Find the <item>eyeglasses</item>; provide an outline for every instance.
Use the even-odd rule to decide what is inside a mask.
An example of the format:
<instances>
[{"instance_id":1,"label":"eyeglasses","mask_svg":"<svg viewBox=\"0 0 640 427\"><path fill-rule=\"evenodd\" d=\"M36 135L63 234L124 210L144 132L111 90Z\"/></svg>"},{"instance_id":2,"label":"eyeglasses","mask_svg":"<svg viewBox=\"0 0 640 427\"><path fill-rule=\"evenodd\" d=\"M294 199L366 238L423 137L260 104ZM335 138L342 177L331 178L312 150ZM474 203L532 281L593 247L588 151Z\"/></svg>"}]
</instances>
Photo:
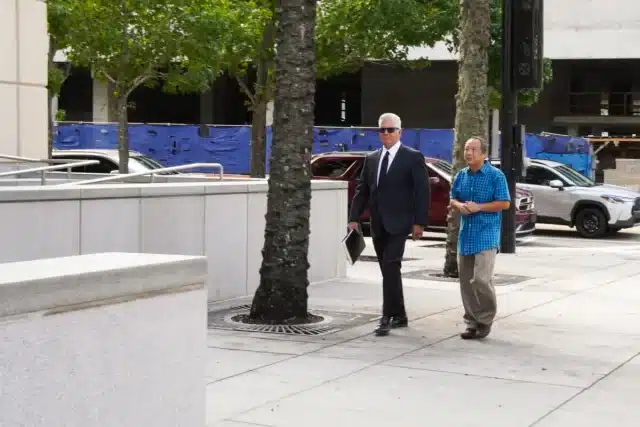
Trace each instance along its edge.
<instances>
[{"instance_id":1,"label":"eyeglasses","mask_svg":"<svg viewBox=\"0 0 640 427\"><path fill-rule=\"evenodd\" d=\"M386 128L380 128L378 129L378 133L382 134L384 133L388 133L390 134L395 132L399 130L399 128L393 127L390 127Z\"/></svg>"}]
</instances>

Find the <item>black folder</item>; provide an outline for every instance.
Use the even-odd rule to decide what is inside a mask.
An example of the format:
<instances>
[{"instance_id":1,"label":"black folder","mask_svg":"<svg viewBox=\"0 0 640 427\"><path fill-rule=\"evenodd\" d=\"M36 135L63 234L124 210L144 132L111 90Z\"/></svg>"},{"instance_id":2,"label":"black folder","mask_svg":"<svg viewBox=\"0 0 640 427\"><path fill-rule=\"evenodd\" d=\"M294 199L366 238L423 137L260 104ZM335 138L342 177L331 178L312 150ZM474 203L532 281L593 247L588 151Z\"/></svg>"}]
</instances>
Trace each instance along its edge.
<instances>
[{"instance_id":1,"label":"black folder","mask_svg":"<svg viewBox=\"0 0 640 427\"><path fill-rule=\"evenodd\" d=\"M366 246L364 238L361 232L356 229L354 230L350 230L342 241L346 256L348 261L353 265L358 259Z\"/></svg>"}]
</instances>

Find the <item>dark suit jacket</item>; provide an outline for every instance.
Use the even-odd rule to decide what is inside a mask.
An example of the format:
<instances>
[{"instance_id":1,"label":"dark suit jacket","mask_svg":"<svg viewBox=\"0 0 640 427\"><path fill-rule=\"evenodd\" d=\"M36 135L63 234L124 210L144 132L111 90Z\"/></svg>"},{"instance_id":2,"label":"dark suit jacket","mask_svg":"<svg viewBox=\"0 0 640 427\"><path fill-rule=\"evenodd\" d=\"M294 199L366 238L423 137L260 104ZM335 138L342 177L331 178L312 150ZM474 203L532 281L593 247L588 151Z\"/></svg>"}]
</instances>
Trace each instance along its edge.
<instances>
[{"instance_id":1,"label":"dark suit jacket","mask_svg":"<svg viewBox=\"0 0 640 427\"><path fill-rule=\"evenodd\" d=\"M406 235L410 233L413 225L427 226L428 220L428 210L430 199L430 186L424 156L417 150L401 145L389 168L384 182L378 187L377 182L378 168L382 152L381 148L365 158L364 166L359 178L349 214L349 222L357 222L367 206L370 208L372 235L379 235L381 231L386 230L389 234L400 235Z\"/></svg>"}]
</instances>

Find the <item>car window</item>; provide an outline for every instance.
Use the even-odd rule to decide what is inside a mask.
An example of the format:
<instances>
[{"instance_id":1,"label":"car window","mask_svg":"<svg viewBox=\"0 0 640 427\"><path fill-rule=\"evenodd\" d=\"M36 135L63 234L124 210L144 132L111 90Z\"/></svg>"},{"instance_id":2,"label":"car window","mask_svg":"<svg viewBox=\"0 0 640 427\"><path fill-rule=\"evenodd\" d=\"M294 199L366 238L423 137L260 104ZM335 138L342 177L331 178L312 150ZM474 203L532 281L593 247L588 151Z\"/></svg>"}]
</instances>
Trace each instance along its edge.
<instances>
[{"instance_id":1,"label":"car window","mask_svg":"<svg viewBox=\"0 0 640 427\"><path fill-rule=\"evenodd\" d=\"M355 161L355 159L335 159L319 158L313 162L311 166L313 176L320 177L341 177L346 171Z\"/></svg>"},{"instance_id":2,"label":"car window","mask_svg":"<svg viewBox=\"0 0 640 427\"><path fill-rule=\"evenodd\" d=\"M597 185L595 182L581 174L575 170L565 165L555 166L554 169L555 170L569 179L573 182L578 186L583 187L591 187Z\"/></svg>"},{"instance_id":3,"label":"car window","mask_svg":"<svg viewBox=\"0 0 640 427\"><path fill-rule=\"evenodd\" d=\"M525 183L535 185L548 186L551 180L561 180L566 184L565 180L561 179L557 174L545 168L534 166L529 166L526 171Z\"/></svg>"},{"instance_id":4,"label":"car window","mask_svg":"<svg viewBox=\"0 0 640 427\"><path fill-rule=\"evenodd\" d=\"M74 155L67 157L54 156L55 159L60 160L66 160L70 162L75 162L91 160L98 160L100 163L92 165L79 166L71 168L71 172L76 173L97 173L95 174L109 173L114 170L118 169L118 165L111 161L103 158L89 155L83 156ZM69 169L61 169L60 171L66 172Z\"/></svg>"},{"instance_id":5,"label":"car window","mask_svg":"<svg viewBox=\"0 0 640 427\"><path fill-rule=\"evenodd\" d=\"M433 163L433 165L440 170L451 177L453 170L453 165L450 163L440 160L437 161Z\"/></svg>"}]
</instances>

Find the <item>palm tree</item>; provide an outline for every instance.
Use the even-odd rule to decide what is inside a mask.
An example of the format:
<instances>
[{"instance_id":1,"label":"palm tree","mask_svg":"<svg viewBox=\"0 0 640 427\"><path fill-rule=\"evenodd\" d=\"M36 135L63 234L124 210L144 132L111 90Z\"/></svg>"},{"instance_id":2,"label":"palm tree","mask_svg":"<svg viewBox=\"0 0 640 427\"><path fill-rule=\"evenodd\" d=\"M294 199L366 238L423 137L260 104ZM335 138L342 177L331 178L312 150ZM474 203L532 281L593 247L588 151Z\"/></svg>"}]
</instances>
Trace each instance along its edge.
<instances>
[{"instance_id":1,"label":"palm tree","mask_svg":"<svg viewBox=\"0 0 640 427\"><path fill-rule=\"evenodd\" d=\"M465 164L463 151L466 140L473 136L482 136L487 139L489 123L488 96L489 92L488 87L489 59L488 53L491 40L491 0L461 0L459 14L458 45L459 56L458 69L458 92L456 96L456 106L455 133L453 151L453 177ZM460 219L458 214L450 212L447 223L447 238L444 271L444 275L450 277L458 277L457 256L457 245Z\"/></svg>"},{"instance_id":2,"label":"palm tree","mask_svg":"<svg viewBox=\"0 0 640 427\"><path fill-rule=\"evenodd\" d=\"M311 190L310 162L313 138L316 72L315 49L315 32L316 0L279 0L276 6L276 46L273 138L269 180L263 261L260 271L260 283L253 300L249 317L251 321L269 323L298 323L308 321L310 317L307 308L308 267L309 225Z\"/></svg>"}]
</instances>

